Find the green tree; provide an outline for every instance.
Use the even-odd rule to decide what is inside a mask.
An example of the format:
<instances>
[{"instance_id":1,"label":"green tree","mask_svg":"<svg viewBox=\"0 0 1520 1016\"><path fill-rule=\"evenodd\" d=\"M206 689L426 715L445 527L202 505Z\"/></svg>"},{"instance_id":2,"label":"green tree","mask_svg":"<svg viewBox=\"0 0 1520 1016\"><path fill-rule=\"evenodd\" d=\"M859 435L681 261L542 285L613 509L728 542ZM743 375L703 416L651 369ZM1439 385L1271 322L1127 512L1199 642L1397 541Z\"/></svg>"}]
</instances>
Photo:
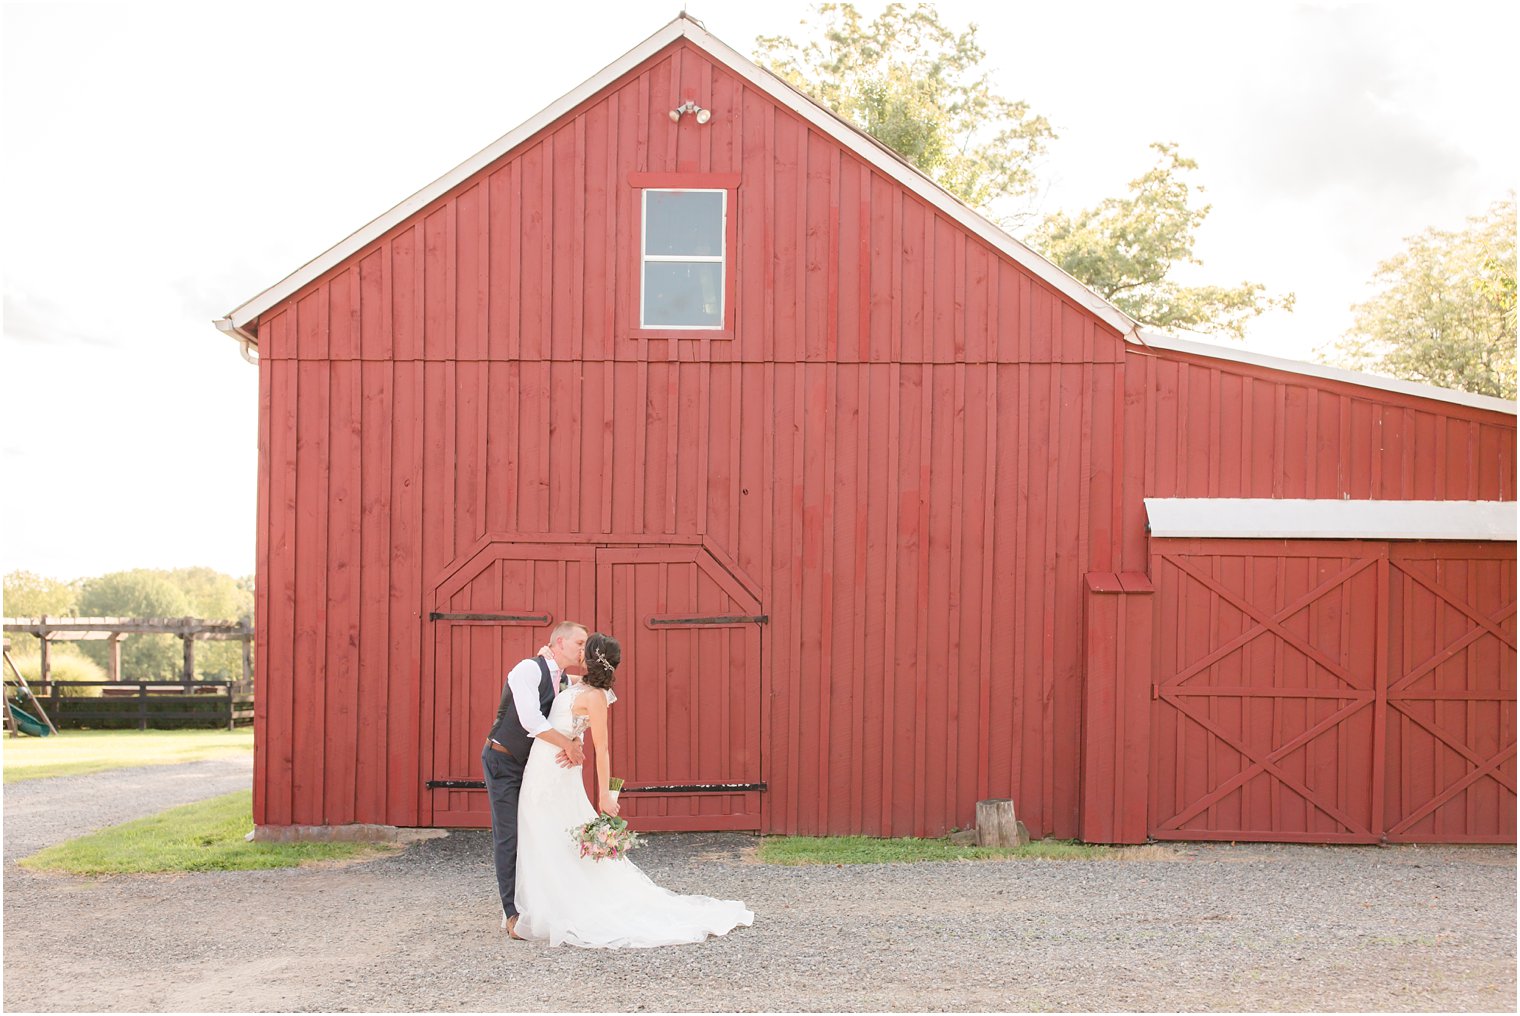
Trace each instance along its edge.
<instances>
[{"instance_id":1,"label":"green tree","mask_svg":"<svg viewBox=\"0 0 1520 1016\"><path fill-rule=\"evenodd\" d=\"M1055 135L1046 119L1033 114L1026 103L1007 99L993 90L974 23L959 34L943 24L932 5L891 3L874 21L867 22L851 3L822 3L816 8L819 24L802 23L812 36L801 42L780 35L757 39L757 61L806 94L862 128L970 206L989 214L1010 198L1029 194L1035 186L1034 162Z\"/></svg>"},{"instance_id":2,"label":"green tree","mask_svg":"<svg viewBox=\"0 0 1520 1016\"><path fill-rule=\"evenodd\" d=\"M1272 308L1292 309L1294 295L1268 296L1262 283L1243 282L1235 286L1182 286L1167 278L1178 264L1201 264L1193 254L1196 234L1212 208L1208 205L1194 206L1194 193L1204 189L1191 184L1187 176L1198 168L1196 162L1181 155L1173 143L1152 143L1158 161L1145 173L1129 182L1127 197L1108 199L1073 216L1061 212L1047 217L1031 240L1050 260L1142 324L1162 329L1180 329L1243 338L1248 321Z\"/></svg>"},{"instance_id":3,"label":"green tree","mask_svg":"<svg viewBox=\"0 0 1520 1016\"><path fill-rule=\"evenodd\" d=\"M191 567L165 572L165 577L185 595L191 615L207 620L252 622L254 603L251 581L244 582L207 567ZM196 647L196 668L199 678L211 680L240 680L242 676L242 643L230 641L200 641Z\"/></svg>"},{"instance_id":4,"label":"green tree","mask_svg":"<svg viewBox=\"0 0 1520 1016\"><path fill-rule=\"evenodd\" d=\"M75 584L42 576L26 571L17 571L6 574L3 579L4 616L17 617L33 617L45 614L52 616L66 616L72 614L80 592Z\"/></svg>"},{"instance_id":5,"label":"green tree","mask_svg":"<svg viewBox=\"0 0 1520 1016\"><path fill-rule=\"evenodd\" d=\"M1466 228L1449 232L1432 228L1406 240L1408 249L1379 264L1372 284L1380 289L1371 299L1354 307L1354 325L1340 341L1318 351L1321 356L1344 366L1438 386L1509 399L1516 398L1516 208L1513 194L1493 204L1485 215L1469 217Z\"/></svg>"},{"instance_id":6,"label":"green tree","mask_svg":"<svg viewBox=\"0 0 1520 1016\"><path fill-rule=\"evenodd\" d=\"M78 602L78 614L88 617L178 618L192 614L190 602L182 591L161 572L139 569L105 575L85 581ZM121 641L122 677L135 680L172 680L178 678L183 668L183 648L179 639L169 635L130 635ZM105 667L110 648L105 640L80 643L84 654Z\"/></svg>"},{"instance_id":7,"label":"green tree","mask_svg":"<svg viewBox=\"0 0 1520 1016\"><path fill-rule=\"evenodd\" d=\"M178 568L164 573L164 577L184 594L194 616L210 620L251 620L253 609L252 591L235 578L207 567Z\"/></svg>"},{"instance_id":8,"label":"green tree","mask_svg":"<svg viewBox=\"0 0 1520 1016\"><path fill-rule=\"evenodd\" d=\"M885 144L968 205L1007 228L1025 216L1007 214L1011 204L1036 189L1035 163L1055 135L1048 122L1023 103L1005 98L994 91L974 24L959 34L942 23L932 5L889 4L877 19L867 22L850 3L819 4L819 24L802 23L812 36L802 43L781 35L757 39L757 61ZM1174 145L1157 143L1158 165L1129 184L1129 194L1075 214L1048 215L1030 242L1055 263L1144 325L1242 337L1248 321L1274 307L1291 309L1294 296L1270 297L1261 284L1244 282L1236 286L1183 286L1167 279L1176 265L1199 262L1193 255L1195 235L1211 208L1191 205L1195 188L1185 177L1197 164L1179 154Z\"/></svg>"},{"instance_id":9,"label":"green tree","mask_svg":"<svg viewBox=\"0 0 1520 1016\"><path fill-rule=\"evenodd\" d=\"M67 616L73 613L79 594L78 585L22 571L7 573L3 579L3 599L4 617L37 617L45 614L51 617ZM17 633L8 635L12 642L12 649L16 654L38 652L38 641L35 636Z\"/></svg>"}]
</instances>

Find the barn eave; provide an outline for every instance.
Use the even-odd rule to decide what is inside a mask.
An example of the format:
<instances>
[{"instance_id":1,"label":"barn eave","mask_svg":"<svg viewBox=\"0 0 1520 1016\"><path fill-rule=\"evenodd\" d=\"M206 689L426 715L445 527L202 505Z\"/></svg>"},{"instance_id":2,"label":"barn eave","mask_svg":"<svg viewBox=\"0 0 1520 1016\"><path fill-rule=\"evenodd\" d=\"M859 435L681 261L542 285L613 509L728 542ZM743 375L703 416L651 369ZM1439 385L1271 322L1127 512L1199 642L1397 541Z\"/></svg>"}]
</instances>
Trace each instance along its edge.
<instances>
[{"instance_id":1,"label":"barn eave","mask_svg":"<svg viewBox=\"0 0 1520 1016\"><path fill-rule=\"evenodd\" d=\"M1458 405L1515 416L1518 404L1514 401L1325 365L1282 358L1234 347L1181 338L1148 330L1140 330L1137 336L1143 345L1211 359L1230 361L1273 370Z\"/></svg>"}]
</instances>

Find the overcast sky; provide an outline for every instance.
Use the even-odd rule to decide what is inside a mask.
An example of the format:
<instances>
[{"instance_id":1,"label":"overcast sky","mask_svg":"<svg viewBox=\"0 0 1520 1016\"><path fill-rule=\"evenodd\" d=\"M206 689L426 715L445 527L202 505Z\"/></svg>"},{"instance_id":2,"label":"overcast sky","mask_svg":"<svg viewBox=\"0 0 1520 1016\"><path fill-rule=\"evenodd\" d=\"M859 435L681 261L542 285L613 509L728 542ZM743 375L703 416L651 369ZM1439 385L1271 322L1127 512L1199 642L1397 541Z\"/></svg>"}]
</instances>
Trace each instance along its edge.
<instances>
[{"instance_id":1,"label":"overcast sky","mask_svg":"<svg viewBox=\"0 0 1520 1016\"><path fill-rule=\"evenodd\" d=\"M5 0L0 28L4 305L0 566L70 579L126 568L204 564L239 576L254 571L257 373L210 323L493 141L637 44L680 11L680 0L540 3L18 3ZM1504 195L1519 177L1514 116L1517 3L942 3L938 8L952 26L976 20L1000 89L1048 118L1060 135L1043 162L1040 211L1074 210L1118 193L1151 163L1150 141L1173 141L1201 165L1196 177L1214 208L1195 251L1206 262L1187 281L1256 282L1297 295L1297 311L1259 319L1246 346L1301 360L1344 331L1376 265L1429 225L1454 229ZM717 37L750 54L756 34L795 34L808 4L692 1L688 7Z\"/></svg>"}]
</instances>

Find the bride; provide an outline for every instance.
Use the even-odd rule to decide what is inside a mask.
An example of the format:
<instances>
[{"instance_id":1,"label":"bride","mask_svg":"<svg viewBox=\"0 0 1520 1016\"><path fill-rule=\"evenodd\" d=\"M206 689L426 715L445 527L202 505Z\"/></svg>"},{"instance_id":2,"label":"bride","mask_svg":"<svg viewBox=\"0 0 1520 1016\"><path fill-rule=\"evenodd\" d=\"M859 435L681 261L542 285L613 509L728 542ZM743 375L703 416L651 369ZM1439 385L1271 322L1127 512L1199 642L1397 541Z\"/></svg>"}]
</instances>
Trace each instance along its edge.
<instances>
[{"instance_id":1,"label":"bride","mask_svg":"<svg viewBox=\"0 0 1520 1016\"><path fill-rule=\"evenodd\" d=\"M593 948L637 948L697 942L753 922L753 913L740 902L676 894L658 886L626 857L600 860L581 856L571 832L597 816L586 796L580 767L564 768L556 764L556 747L536 738L525 767L519 803L516 907L520 915L511 931L512 937ZM597 632L586 641L584 653L587 676L556 696L547 719L557 731L574 738L589 727L595 747L601 811L616 816L619 806L606 787L611 768L608 750L609 709L616 698L612 688L622 652L618 641Z\"/></svg>"}]
</instances>

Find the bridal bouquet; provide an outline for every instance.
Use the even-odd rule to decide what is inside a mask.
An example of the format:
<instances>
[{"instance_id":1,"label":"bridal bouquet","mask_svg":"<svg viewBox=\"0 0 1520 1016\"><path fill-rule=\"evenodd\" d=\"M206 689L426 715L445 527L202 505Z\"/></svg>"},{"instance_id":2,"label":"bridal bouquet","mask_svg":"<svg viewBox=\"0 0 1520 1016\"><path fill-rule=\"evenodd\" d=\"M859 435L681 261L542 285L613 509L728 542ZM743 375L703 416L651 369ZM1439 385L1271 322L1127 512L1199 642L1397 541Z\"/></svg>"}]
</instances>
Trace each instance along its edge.
<instances>
[{"instance_id":1,"label":"bridal bouquet","mask_svg":"<svg viewBox=\"0 0 1520 1016\"><path fill-rule=\"evenodd\" d=\"M578 844L580 856L599 860L607 858L617 859L640 844L639 836L628 828L628 823L622 818L602 814L595 819L571 830L572 840Z\"/></svg>"}]
</instances>

